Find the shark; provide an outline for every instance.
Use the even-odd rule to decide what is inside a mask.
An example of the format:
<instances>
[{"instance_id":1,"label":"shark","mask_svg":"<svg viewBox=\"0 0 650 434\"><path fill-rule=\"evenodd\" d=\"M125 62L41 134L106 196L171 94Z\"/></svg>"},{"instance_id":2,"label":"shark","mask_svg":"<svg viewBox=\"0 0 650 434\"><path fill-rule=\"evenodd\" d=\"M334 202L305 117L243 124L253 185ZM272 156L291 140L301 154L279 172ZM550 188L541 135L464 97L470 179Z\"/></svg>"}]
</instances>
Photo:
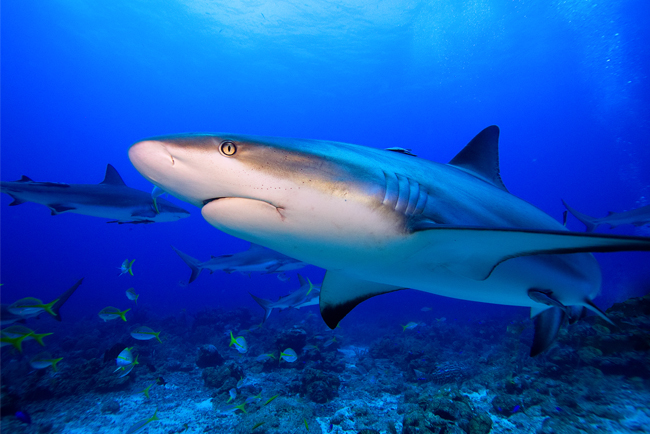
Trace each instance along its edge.
<instances>
[{"instance_id":1,"label":"shark","mask_svg":"<svg viewBox=\"0 0 650 434\"><path fill-rule=\"evenodd\" d=\"M498 150L500 130L494 124L481 131L447 164L426 160L401 147L382 149L325 140L283 138L220 133L196 133L151 137L131 145L128 152L132 164L146 179L176 197L198 207L207 222L226 233L269 248L326 270L320 293L320 313L326 324L333 329L356 306L371 297L408 288L463 300L528 307L535 324L531 356L539 355L551 346L558 331L567 318L574 320L587 309L610 321L593 301L600 291L602 277L598 262L590 252L650 251L650 238L571 232L545 212L510 193L501 179Z\"/></svg>"},{"instance_id":2,"label":"shark","mask_svg":"<svg viewBox=\"0 0 650 434\"><path fill-rule=\"evenodd\" d=\"M608 224L612 228L627 224L637 226L642 226L650 224L650 205L643 206L632 210L617 213L615 212L610 212L607 216L600 218L595 218L579 212L572 208L563 199L562 201L567 210L586 226L586 232L593 232L599 225Z\"/></svg>"},{"instance_id":3,"label":"shark","mask_svg":"<svg viewBox=\"0 0 650 434\"><path fill-rule=\"evenodd\" d=\"M261 298L249 293L254 300L264 309L265 313L263 323L267 320L274 308L275 309L298 309L300 308L319 304L320 293L320 289L318 286L314 286L308 279L306 281L299 273L298 276L301 287L299 289L284 297L280 297L276 302Z\"/></svg>"},{"instance_id":4,"label":"shark","mask_svg":"<svg viewBox=\"0 0 650 434\"><path fill-rule=\"evenodd\" d=\"M51 211L52 216L68 212L111 219L108 223L129 224L140 224L175 221L190 216L189 212L167 200L158 198L155 205L151 194L127 187L120 175L112 165L108 164L104 180L98 184L71 184L52 182L37 182L24 175L17 181L9 182L0 182L0 191L9 195L13 200L8 206L15 206L27 202L33 202L47 206Z\"/></svg>"},{"instance_id":5,"label":"shark","mask_svg":"<svg viewBox=\"0 0 650 434\"><path fill-rule=\"evenodd\" d=\"M268 273L280 273L300 269L309 264L307 264L272 250L256 244L251 243L249 249L244 251L226 255L216 256L212 256L209 260L202 262L186 254L172 246L172 248L191 269L191 273L188 284L193 282L204 269L209 270L211 274L215 271L221 270L227 273L239 272L246 274L253 272Z\"/></svg>"},{"instance_id":6,"label":"shark","mask_svg":"<svg viewBox=\"0 0 650 434\"><path fill-rule=\"evenodd\" d=\"M23 322L27 319L32 317L41 315L43 311L33 314L15 314L9 311L11 304L1 304L0 315L0 326L4 327L17 322ZM63 305L77 289L82 283L84 278L81 278L73 285L59 296L55 303L52 305L51 310L53 313L53 318L58 321L61 321L60 309Z\"/></svg>"}]
</instances>

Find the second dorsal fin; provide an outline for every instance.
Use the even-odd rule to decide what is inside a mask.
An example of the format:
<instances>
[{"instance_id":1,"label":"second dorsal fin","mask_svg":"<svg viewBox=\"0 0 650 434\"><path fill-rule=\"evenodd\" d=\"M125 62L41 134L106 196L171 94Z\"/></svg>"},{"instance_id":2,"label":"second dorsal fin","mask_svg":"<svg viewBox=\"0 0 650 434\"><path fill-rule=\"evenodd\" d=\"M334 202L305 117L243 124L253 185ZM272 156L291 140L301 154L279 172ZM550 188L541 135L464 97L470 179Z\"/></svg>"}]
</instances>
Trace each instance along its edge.
<instances>
[{"instance_id":1,"label":"second dorsal fin","mask_svg":"<svg viewBox=\"0 0 650 434\"><path fill-rule=\"evenodd\" d=\"M498 148L498 142L500 130L495 124L486 128L476 135L449 163L505 191L508 191L503 182L500 175Z\"/></svg>"}]
</instances>

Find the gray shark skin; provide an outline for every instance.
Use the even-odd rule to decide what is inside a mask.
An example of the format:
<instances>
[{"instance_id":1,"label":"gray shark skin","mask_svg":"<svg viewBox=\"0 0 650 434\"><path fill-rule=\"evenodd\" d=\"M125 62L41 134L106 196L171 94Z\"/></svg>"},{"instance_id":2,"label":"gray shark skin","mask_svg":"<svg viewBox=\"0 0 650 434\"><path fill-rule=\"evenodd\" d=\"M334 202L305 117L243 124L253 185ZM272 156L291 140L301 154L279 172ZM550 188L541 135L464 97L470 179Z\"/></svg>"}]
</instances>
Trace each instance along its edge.
<instances>
[{"instance_id":1,"label":"gray shark skin","mask_svg":"<svg viewBox=\"0 0 650 434\"><path fill-rule=\"evenodd\" d=\"M447 165L428 161L398 150L384 150L337 142L224 134L189 134L148 138L129 147L130 161L146 179L178 198L201 208L203 217L215 227L231 235L256 243L327 270L321 289L320 304L322 318L332 328L358 304L371 297L407 287L449 297L482 302L531 307L531 317L550 311L538 322L531 355L539 354L550 345L565 314L560 306L587 308L606 318L592 302L601 287L601 268L590 253L629 250L650 251L650 238L612 236L571 232L544 212L508 192L499 175L498 147L499 129L493 125L480 132ZM534 301L528 291L542 291L556 306Z\"/></svg>"},{"instance_id":2,"label":"gray shark skin","mask_svg":"<svg viewBox=\"0 0 650 434\"><path fill-rule=\"evenodd\" d=\"M188 283L192 283L203 270L208 270L211 274L215 271L223 271L227 273L239 272L245 274L256 272L265 274L272 273L280 273L304 268L307 264L267 248L251 243L248 250L228 255L214 256L205 262L201 262L194 258L184 253L172 246L172 248L191 269L191 274Z\"/></svg>"},{"instance_id":3,"label":"gray shark skin","mask_svg":"<svg viewBox=\"0 0 650 434\"><path fill-rule=\"evenodd\" d=\"M320 288L303 279L302 276L298 275L301 285L299 289L288 295L280 298L275 302L250 294L253 299L264 309L265 315L263 323L268 319L273 309L287 309L291 308L296 309L319 304Z\"/></svg>"},{"instance_id":4,"label":"gray shark skin","mask_svg":"<svg viewBox=\"0 0 650 434\"><path fill-rule=\"evenodd\" d=\"M110 223L131 224L175 221L190 216L189 212L164 199L158 198L158 212L156 212L151 195L142 191L127 187L121 177L112 165L108 164L104 180L99 184L70 184L47 182L36 182L25 176L14 182L0 182L0 191L12 197L13 201L9 206L16 206L28 201L44 205L50 208L52 216L68 212L111 219Z\"/></svg>"},{"instance_id":5,"label":"gray shark skin","mask_svg":"<svg viewBox=\"0 0 650 434\"><path fill-rule=\"evenodd\" d=\"M1 304L0 309L0 326L4 327L14 323L24 321L29 318L43 314L43 312L40 312L34 315L18 315L13 313L8 310L11 304ZM54 319L58 321L62 321L60 313L60 309L63 305L82 283L84 278L81 278L72 286L58 297L57 302L52 306L52 310L54 313Z\"/></svg>"},{"instance_id":6,"label":"gray shark skin","mask_svg":"<svg viewBox=\"0 0 650 434\"><path fill-rule=\"evenodd\" d=\"M613 228L622 225L627 225L642 226L650 224L650 205L648 205L635 209L618 213L611 212L605 217L599 218L595 218L579 212L572 208L563 199L562 201L567 210L586 226L586 232L593 232L598 226L606 224Z\"/></svg>"}]
</instances>

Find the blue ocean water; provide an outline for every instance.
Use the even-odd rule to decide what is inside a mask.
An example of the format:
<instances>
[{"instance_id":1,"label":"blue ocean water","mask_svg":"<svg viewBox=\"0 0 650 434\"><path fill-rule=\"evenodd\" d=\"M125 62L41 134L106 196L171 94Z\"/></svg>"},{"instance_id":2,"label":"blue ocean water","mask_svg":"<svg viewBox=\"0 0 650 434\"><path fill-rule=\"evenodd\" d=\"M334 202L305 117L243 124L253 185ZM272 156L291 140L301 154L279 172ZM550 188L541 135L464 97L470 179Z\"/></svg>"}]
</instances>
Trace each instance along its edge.
<instances>
[{"instance_id":1,"label":"blue ocean water","mask_svg":"<svg viewBox=\"0 0 650 434\"><path fill-rule=\"evenodd\" d=\"M25 174L36 181L99 183L109 162L116 168L128 186L149 192L152 187L132 166L126 153L131 144L148 136L187 132L224 132L334 140L379 148L410 147L419 157L446 163L481 129L496 123L501 128L500 155L502 177L510 191L562 221L562 199L593 217L650 204L650 112L648 4L639 0L608 2L577 0L542 2L508 1L309 1L297 2L176 0L163 2L141 0L104 2L56 0L2 3L1 180L15 181ZM284 283L274 275L204 274L188 285L189 269L171 249L170 244L199 259L246 250L248 243L217 231L202 219L199 208L170 199L191 212L191 217L177 222L146 225L108 225L103 219L68 213L52 217L46 207L29 203L9 208L11 198L2 194L0 209L2 303L9 303L29 295L49 302L83 276L85 282L63 308L62 333L75 334L63 324L103 325L96 314L105 306L133 307L123 291L134 286L140 295L140 307L156 318L175 317L186 311L193 315L207 308L247 309L261 318L262 312L247 292L274 299L297 288L297 276ZM372 342L374 327L425 320L421 306L431 306L430 315L480 328L480 322L501 318L525 318L527 310L447 299L416 291L405 291L374 298L356 308L341 324ZM597 254L603 270L603 291L596 303L602 308L648 293L650 278L647 253ZM649 237L648 227L623 226L606 232ZM135 259L133 276L118 276L118 268L125 259ZM320 283L325 271L309 266L303 274ZM49 318L29 319L47 332ZM569 216L569 229L582 231L584 226ZM215 339L226 340L222 330L214 330ZM111 345L96 342L100 354ZM3 348L3 366L11 358Z\"/></svg>"}]
</instances>

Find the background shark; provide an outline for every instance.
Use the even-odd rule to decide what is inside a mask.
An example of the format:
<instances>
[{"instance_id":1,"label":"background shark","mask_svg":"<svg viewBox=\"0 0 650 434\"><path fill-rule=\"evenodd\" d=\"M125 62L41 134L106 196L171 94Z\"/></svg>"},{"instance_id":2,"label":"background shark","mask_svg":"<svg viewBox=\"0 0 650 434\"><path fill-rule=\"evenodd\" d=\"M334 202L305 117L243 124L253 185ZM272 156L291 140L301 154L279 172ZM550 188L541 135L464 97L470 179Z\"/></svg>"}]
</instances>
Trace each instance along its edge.
<instances>
[{"instance_id":1,"label":"background shark","mask_svg":"<svg viewBox=\"0 0 650 434\"><path fill-rule=\"evenodd\" d=\"M298 277L301 285L299 289L284 297L280 297L276 302L261 298L254 295L250 294L253 299L264 309L265 313L263 322L265 322L271 314L273 309L281 309L293 308L298 309L300 308L319 304L320 291L320 287L313 285L310 281L306 280L298 273Z\"/></svg>"},{"instance_id":2,"label":"background shark","mask_svg":"<svg viewBox=\"0 0 650 434\"><path fill-rule=\"evenodd\" d=\"M136 168L149 181L182 200L202 208L203 217L218 229L328 270L321 286L320 309L325 322L332 328L359 303L371 297L406 287L466 300L531 307L531 316L538 316L532 354L538 354L550 345L568 310L566 306L586 307L604 316L592 302L600 290L601 274L597 261L588 251L650 250L650 239L570 233L549 215L508 192L499 175L498 146L499 128L492 125L481 132L446 165L424 160L397 150L383 150L336 142L220 134L193 134L157 137L138 142L129 148L129 157Z\"/></svg>"},{"instance_id":3,"label":"background shark","mask_svg":"<svg viewBox=\"0 0 650 434\"><path fill-rule=\"evenodd\" d=\"M212 273L219 270L223 271L227 273L238 272L246 274L251 272L268 273L281 273L287 271L300 269L309 264L307 264L267 248L251 243L248 250L228 255L212 256L209 260L202 262L184 253L172 246L175 251L191 269L191 273L188 284L193 282L204 268Z\"/></svg>"},{"instance_id":4,"label":"background shark","mask_svg":"<svg viewBox=\"0 0 650 434\"><path fill-rule=\"evenodd\" d=\"M0 191L9 195L14 199L10 206L15 206L27 202L39 203L50 208L52 216L68 212L111 219L116 223L146 223L175 221L189 216L189 212L162 198L157 199L159 213L156 211L151 194L127 187L121 177L113 166L108 163L104 180L99 184L71 184L47 182L36 182L25 176L15 182L0 182Z\"/></svg>"},{"instance_id":5,"label":"background shark","mask_svg":"<svg viewBox=\"0 0 650 434\"><path fill-rule=\"evenodd\" d=\"M586 226L586 232L592 232L599 226L605 224L609 225L612 228L622 225L631 224L629 225L640 226L650 224L650 205L645 206L628 211L618 213L614 212L610 212L606 217L599 218L595 218L579 212L572 208L563 199L563 203L567 210Z\"/></svg>"}]
</instances>

